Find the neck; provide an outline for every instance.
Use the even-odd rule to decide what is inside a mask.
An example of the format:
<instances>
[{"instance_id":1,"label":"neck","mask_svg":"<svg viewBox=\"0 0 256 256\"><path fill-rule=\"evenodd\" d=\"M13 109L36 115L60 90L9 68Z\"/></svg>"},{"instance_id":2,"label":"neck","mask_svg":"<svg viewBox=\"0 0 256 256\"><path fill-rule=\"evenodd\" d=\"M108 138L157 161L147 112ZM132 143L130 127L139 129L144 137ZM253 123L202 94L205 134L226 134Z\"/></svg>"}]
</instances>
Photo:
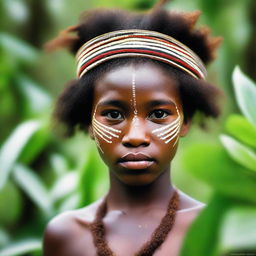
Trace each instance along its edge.
<instances>
[{"instance_id":1,"label":"neck","mask_svg":"<svg viewBox=\"0 0 256 256\"><path fill-rule=\"evenodd\" d=\"M154 207L166 209L169 201L174 191L174 187L171 182L170 176L170 172L169 168L163 172L155 181L148 185L140 186L131 186L124 184L120 181L110 171L110 188L107 201L109 210L114 210L134 211L139 210L137 211L148 209Z\"/></svg>"}]
</instances>

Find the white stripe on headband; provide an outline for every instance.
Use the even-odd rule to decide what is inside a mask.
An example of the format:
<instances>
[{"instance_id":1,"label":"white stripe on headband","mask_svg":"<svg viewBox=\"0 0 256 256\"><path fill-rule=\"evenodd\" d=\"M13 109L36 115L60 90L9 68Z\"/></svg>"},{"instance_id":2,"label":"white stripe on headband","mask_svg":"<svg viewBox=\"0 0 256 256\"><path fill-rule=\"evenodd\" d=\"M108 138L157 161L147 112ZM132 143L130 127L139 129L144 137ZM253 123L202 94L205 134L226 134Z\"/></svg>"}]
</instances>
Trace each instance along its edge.
<instances>
[{"instance_id":1,"label":"white stripe on headband","mask_svg":"<svg viewBox=\"0 0 256 256\"><path fill-rule=\"evenodd\" d=\"M148 40L144 39L140 40L136 39L129 43L130 39L124 39L126 40L121 40L110 45L107 46L112 48L109 49L113 50L131 48L140 48L138 49L145 48L156 51L160 50L165 53L172 55L182 60L182 59L186 59L188 63L200 72L200 71L197 67L197 65L192 57L187 55L180 51L178 55L177 52L176 48L169 47L160 45L151 39L149 44ZM82 56L79 56L78 65L81 66L85 63L89 61L91 59L102 53L106 52L106 46L104 45L99 47L98 47L87 53L83 53ZM136 41L136 45L134 44Z\"/></svg>"},{"instance_id":2,"label":"white stripe on headband","mask_svg":"<svg viewBox=\"0 0 256 256\"><path fill-rule=\"evenodd\" d=\"M158 32L146 30L136 30L123 30L115 31L98 36L85 43L78 51L76 56L77 62L77 76L80 78L87 72L105 61L116 58L129 57L135 57L137 56L151 58L168 64L182 70L197 79L205 79L207 73L203 63L199 57L189 48L180 42L173 38L164 34Z\"/></svg>"}]
</instances>

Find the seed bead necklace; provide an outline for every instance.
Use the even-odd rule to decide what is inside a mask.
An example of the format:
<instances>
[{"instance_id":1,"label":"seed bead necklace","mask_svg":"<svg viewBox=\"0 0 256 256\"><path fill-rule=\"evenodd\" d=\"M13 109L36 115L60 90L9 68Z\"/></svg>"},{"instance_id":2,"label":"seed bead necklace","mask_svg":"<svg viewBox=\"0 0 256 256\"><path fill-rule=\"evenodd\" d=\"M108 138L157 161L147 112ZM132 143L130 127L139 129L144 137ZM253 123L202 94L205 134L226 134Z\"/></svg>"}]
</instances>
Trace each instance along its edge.
<instances>
[{"instance_id":1,"label":"seed bead necklace","mask_svg":"<svg viewBox=\"0 0 256 256\"><path fill-rule=\"evenodd\" d=\"M145 243L139 251L134 254L134 256L151 256L160 246L165 240L168 234L172 228L175 220L176 212L178 208L179 204L179 196L177 190L175 189L167 207L167 211L165 215L158 226L154 231L151 236L150 240ZM110 249L105 238L105 229L104 224L102 220L107 212L107 196L98 208L96 214L96 218L89 226L92 233L93 239L94 244L97 250L97 256L116 256L114 252Z\"/></svg>"}]
</instances>

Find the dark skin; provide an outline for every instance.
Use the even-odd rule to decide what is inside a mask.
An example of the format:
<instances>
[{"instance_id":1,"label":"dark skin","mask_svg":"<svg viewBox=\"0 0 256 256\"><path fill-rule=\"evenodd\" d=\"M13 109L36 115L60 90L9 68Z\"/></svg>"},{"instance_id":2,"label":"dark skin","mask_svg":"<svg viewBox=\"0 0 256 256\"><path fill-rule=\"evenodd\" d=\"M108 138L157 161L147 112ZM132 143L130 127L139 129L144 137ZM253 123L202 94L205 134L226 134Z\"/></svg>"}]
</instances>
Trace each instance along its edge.
<instances>
[{"instance_id":1,"label":"dark skin","mask_svg":"<svg viewBox=\"0 0 256 256\"><path fill-rule=\"evenodd\" d=\"M191 122L183 123L183 112L178 89L174 79L167 74L159 67L153 64L141 64L133 65L129 64L113 70L102 76L95 85L95 92L93 104L93 110L96 120L107 126L121 131L119 138L114 138L111 144L105 141L95 133L94 128L91 124L89 131L91 138L97 140L101 149L100 153L102 158L109 168L110 187L107 200L108 209L106 215L103 219L106 231L106 238L109 246L116 255L130 256L137 252L150 237L152 233L159 224L166 211L167 206L175 188L172 184L170 176L171 162L176 153L178 144L174 145L174 139L167 143L157 137L152 131L174 122L180 112L181 122L179 129L178 138L183 137L188 133ZM69 256L73 255L80 256L92 256L97 254L93 243L91 234L87 226L95 217L95 213L102 199L84 208L64 213L56 217L48 224L44 238L44 256ZM179 251L185 234L193 220L203 208L204 204L195 200L179 190L180 204L176 216L175 223L166 240L154 255L159 256L178 256ZM119 160L124 155L131 152L136 153L141 152L151 156L150 165L142 169L140 164L129 163L125 166L121 165ZM134 100L132 92L132 81L133 77L136 88L136 109L137 117L134 124Z\"/></svg>"}]
</instances>

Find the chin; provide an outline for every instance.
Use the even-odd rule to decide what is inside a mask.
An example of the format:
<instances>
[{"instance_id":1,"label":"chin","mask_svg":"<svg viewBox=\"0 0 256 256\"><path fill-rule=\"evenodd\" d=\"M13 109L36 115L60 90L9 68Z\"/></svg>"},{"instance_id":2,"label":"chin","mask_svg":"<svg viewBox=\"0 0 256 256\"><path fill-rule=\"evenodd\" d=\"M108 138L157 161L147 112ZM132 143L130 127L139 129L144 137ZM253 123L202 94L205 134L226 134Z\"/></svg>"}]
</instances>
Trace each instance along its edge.
<instances>
[{"instance_id":1,"label":"chin","mask_svg":"<svg viewBox=\"0 0 256 256\"><path fill-rule=\"evenodd\" d=\"M157 178L156 177L152 177L152 175L143 174L141 175L127 175L124 177L119 177L119 180L124 184L130 186L138 187L139 186L145 186L149 185L154 182Z\"/></svg>"}]
</instances>

